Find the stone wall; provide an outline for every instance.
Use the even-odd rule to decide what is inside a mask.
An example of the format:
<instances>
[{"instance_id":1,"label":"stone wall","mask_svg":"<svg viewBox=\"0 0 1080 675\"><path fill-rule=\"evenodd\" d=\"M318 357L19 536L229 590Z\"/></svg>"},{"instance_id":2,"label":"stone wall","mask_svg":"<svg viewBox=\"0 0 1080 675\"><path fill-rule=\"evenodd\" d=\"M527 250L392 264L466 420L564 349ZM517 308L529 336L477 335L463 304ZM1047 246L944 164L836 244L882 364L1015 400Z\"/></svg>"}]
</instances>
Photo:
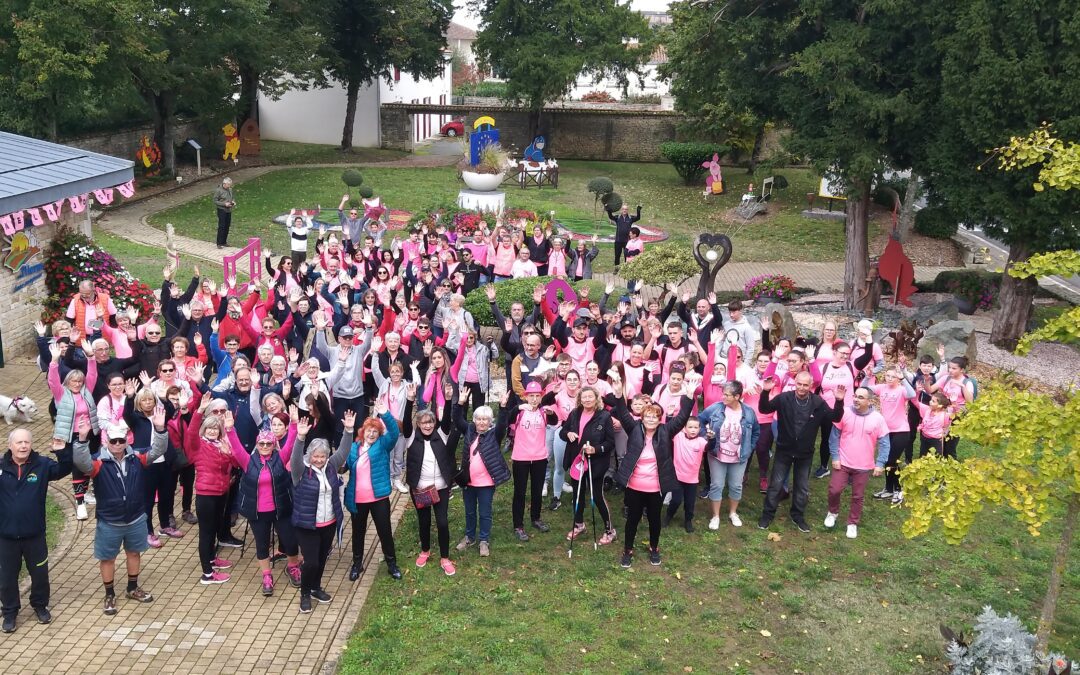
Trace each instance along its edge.
<instances>
[{"instance_id":1,"label":"stone wall","mask_svg":"<svg viewBox=\"0 0 1080 675\"><path fill-rule=\"evenodd\" d=\"M153 138L154 129L152 123L119 130L63 139L59 142L65 145L103 154L133 160L142 136ZM190 138L196 138L204 148L212 145L206 134L198 127L197 120L179 121L174 127L174 139L177 144L181 144Z\"/></svg>"},{"instance_id":2,"label":"stone wall","mask_svg":"<svg viewBox=\"0 0 1080 675\"><path fill-rule=\"evenodd\" d=\"M650 162L664 161L659 149L660 143L678 139L676 127L681 118L677 112L654 110L582 109L577 107L544 109L538 128L546 137L545 155L561 159L619 160ZM412 151L412 115L421 112L431 112L465 117L466 130L471 129L474 119L487 114L495 119L503 145L517 155L532 142L528 111L502 106L428 106L409 104L383 104L380 110L382 129L382 147Z\"/></svg>"}]
</instances>

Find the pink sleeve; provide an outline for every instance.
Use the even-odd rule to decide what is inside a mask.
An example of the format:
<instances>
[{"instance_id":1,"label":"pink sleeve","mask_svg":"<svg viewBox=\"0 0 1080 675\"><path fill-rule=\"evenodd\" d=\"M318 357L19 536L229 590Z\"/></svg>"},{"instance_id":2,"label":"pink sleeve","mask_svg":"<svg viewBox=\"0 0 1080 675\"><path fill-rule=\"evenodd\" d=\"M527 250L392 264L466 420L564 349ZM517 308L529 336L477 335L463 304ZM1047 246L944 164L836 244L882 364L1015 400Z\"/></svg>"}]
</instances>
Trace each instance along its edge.
<instances>
[{"instance_id":1,"label":"pink sleeve","mask_svg":"<svg viewBox=\"0 0 1080 675\"><path fill-rule=\"evenodd\" d=\"M228 432L228 436L234 459L241 469L246 470L250 462L250 456L243 446L236 432L235 428L230 428Z\"/></svg>"},{"instance_id":2,"label":"pink sleeve","mask_svg":"<svg viewBox=\"0 0 1080 675\"><path fill-rule=\"evenodd\" d=\"M459 372L464 359L468 334L467 331L462 331L462 334L455 360L451 367L451 377L455 382L459 382Z\"/></svg>"},{"instance_id":3,"label":"pink sleeve","mask_svg":"<svg viewBox=\"0 0 1080 675\"><path fill-rule=\"evenodd\" d=\"M97 363L93 356L89 354L87 361L87 367L86 376L84 382L84 387L91 392L95 388L98 377L98 372Z\"/></svg>"},{"instance_id":4,"label":"pink sleeve","mask_svg":"<svg viewBox=\"0 0 1080 675\"><path fill-rule=\"evenodd\" d=\"M736 345L730 345L728 353L727 371L728 381L734 381L736 378L736 373L739 362L738 363L737 349ZM711 372L706 371L706 375L711 377ZM712 347L711 342L709 347Z\"/></svg>"},{"instance_id":5,"label":"pink sleeve","mask_svg":"<svg viewBox=\"0 0 1080 675\"><path fill-rule=\"evenodd\" d=\"M115 315L117 312L115 305L111 297L108 302L107 311L110 315Z\"/></svg>"},{"instance_id":6,"label":"pink sleeve","mask_svg":"<svg viewBox=\"0 0 1080 675\"><path fill-rule=\"evenodd\" d=\"M47 381L55 402L59 402L63 394L63 387L59 375L59 365L55 362L50 362L47 377Z\"/></svg>"}]
</instances>

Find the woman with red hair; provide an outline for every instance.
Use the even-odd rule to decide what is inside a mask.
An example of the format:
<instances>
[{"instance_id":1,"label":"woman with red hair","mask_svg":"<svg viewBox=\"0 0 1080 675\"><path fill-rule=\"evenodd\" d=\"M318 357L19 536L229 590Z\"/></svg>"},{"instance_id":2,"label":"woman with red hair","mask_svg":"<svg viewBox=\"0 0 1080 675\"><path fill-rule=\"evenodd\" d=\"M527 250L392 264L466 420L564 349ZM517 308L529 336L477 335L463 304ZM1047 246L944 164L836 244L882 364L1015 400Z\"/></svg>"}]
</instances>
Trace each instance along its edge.
<instances>
[{"instance_id":1,"label":"woman with red hair","mask_svg":"<svg viewBox=\"0 0 1080 675\"><path fill-rule=\"evenodd\" d=\"M355 581L363 571L363 549L369 513L374 522L390 576L400 580L402 576L396 562L396 552L391 526L389 497L391 493L390 466L390 456L399 436L399 428L395 419L388 409L385 397L376 399L374 410L377 416L365 420L359 430L346 460L349 476L345 494L345 506L352 515L352 540L353 562L349 572L349 581Z\"/></svg>"}]
</instances>

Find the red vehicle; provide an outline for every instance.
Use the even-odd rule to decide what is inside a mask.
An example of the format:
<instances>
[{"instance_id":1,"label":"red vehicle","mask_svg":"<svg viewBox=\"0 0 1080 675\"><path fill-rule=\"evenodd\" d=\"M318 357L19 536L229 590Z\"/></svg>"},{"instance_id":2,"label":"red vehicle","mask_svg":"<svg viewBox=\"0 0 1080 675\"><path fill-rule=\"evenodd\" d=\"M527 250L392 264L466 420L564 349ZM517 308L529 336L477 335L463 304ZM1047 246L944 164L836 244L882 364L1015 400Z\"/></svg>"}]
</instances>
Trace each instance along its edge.
<instances>
[{"instance_id":1,"label":"red vehicle","mask_svg":"<svg viewBox=\"0 0 1080 675\"><path fill-rule=\"evenodd\" d=\"M456 118L444 124L440 130L440 135L451 137L464 136L464 118Z\"/></svg>"}]
</instances>

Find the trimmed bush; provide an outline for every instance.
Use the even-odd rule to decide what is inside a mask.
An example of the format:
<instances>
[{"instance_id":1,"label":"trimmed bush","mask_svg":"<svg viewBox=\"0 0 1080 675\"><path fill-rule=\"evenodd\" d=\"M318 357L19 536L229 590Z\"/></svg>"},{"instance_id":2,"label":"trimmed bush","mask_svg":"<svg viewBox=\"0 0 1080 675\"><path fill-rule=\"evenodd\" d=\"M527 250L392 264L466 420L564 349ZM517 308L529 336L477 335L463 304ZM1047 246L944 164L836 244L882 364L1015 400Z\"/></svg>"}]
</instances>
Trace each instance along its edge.
<instances>
[{"instance_id":1,"label":"trimmed bush","mask_svg":"<svg viewBox=\"0 0 1080 675\"><path fill-rule=\"evenodd\" d=\"M469 96L506 98L507 86L505 82L489 81L474 83L466 83L460 84L454 87L452 93L455 96Z\"/></svg>"},{"instance_id":2,"label":"trimmed bush","mask_svg":"<svg viewBox=\"0 0 1080 675\"><path fill-rule=\"evenodd\" d=\"M359 188L359 194L362 199L371 199L374 195L374 190L370 186L364 185Z\"/></svg>"},{"instance_id":3,"label":"trimmed bush","mask_svg":"<svg viewBox=\"0 0 1080 675\"><path fill-rule=\"evenodd\" d=\"M653 246L646 246L643 252L620 268L620 276L625 279L641 280L650 285L660 286L670 283L681 283L691 277L700 274L700 268L693 256L690 244L663 243Z\"/></svg>"},{"instance_id":4,"label":"trimmed bush","mask_svg":"<svg viewBox=\"0 0 1080 675\"><path fill-rule=\"evenodd\" d=\"M722 157L731 150L728 146L712 143L690 142L667 142L661 144L660 149L664 157L672 164L679 175L688 186L702 183L708 170L701 164L711 161L714 153Z\"/></svg>"},{"instance_id":5,"label":"trimmed bush","mask_svg":"<svg viewBox=\"0 0 1080 675\"><path fill-rule=\"evenodd\" d=\"M512 279L496 283L496 302L504 316L508 317L511 303L520 302L525 306L527 316L533 309L533 291L537 285L545 285L555 277L549 276L518 279ZM485 291L482 286L469 293L464 306L481 326L496 326ZM584 286L589 286L589 301L600 302L606 284L596 280L584 280L579 282L568 282L577 292ZM620 296L626 292L626 288L616 288L608 304L608 309L614 309Z\"/></svg>"},{"instance_id":6,"label":"trimmed bush","mask_svg":"<svg viewBox=\"0 0 1080 675\"><path fill-rule=\"evenodd\" d=\"M72 298L78 291L78 284L84 280L93 281L98 288L109 295L120 313L131 307L138 309L141 321L146 320L153 308L154 298L152 290L148 285L136 279L110 254L104 251L83 235L64 230L55 237L45 252L44 265L46 286L48 295L43 304L42 321L48 324L62 316Z\"/></svg>"},{"instance_id":7,"label":"trimmed bush","mask_svg":"<svg viewBox=\"0 0 1080 675\"><path fill-rule=\"evenodd\" d=\"M363 177L359 170L354 168L350 168L343 171L341 175L341 179L346 186L352 187L356 187L363 184Z\"/></svg>"},{"instance_id":8,"label":"trimmed bush","mask_svg":"<svg viewBox=\"0 0 1080 675\"><path fill-rule=\"evenodd\" d=\"M915 215L914 230L918 233L928 237L940 239L950 239L958 231L958 221L945 207L933 206L918 211Z\"/></svg>"},{"instance_id":9,"label":"trimmed bush","mask_svg":"<svg viewBox=\"0 0 1080 675\"><path fill-rule=\"evenodd\" d=\"M1002 273L982 270L947 270L939 273L935 278L932 285L932 290L941 293L951 293L955 296L969 300L977 309L990 309L995 305L1000 289Z\"/></svg>"},{"instance_id":10,"label":"trimmed bush","mask_svg":"<svg viewBox=\"0 0 1080 675\"><path fill-rule=\"evenodd\" d=\"M611 212L618 211L623 206L624 200L617 192L611 192L601 197L601 203L603 204L606 211Z\"/></svg>"}]
</instances>

